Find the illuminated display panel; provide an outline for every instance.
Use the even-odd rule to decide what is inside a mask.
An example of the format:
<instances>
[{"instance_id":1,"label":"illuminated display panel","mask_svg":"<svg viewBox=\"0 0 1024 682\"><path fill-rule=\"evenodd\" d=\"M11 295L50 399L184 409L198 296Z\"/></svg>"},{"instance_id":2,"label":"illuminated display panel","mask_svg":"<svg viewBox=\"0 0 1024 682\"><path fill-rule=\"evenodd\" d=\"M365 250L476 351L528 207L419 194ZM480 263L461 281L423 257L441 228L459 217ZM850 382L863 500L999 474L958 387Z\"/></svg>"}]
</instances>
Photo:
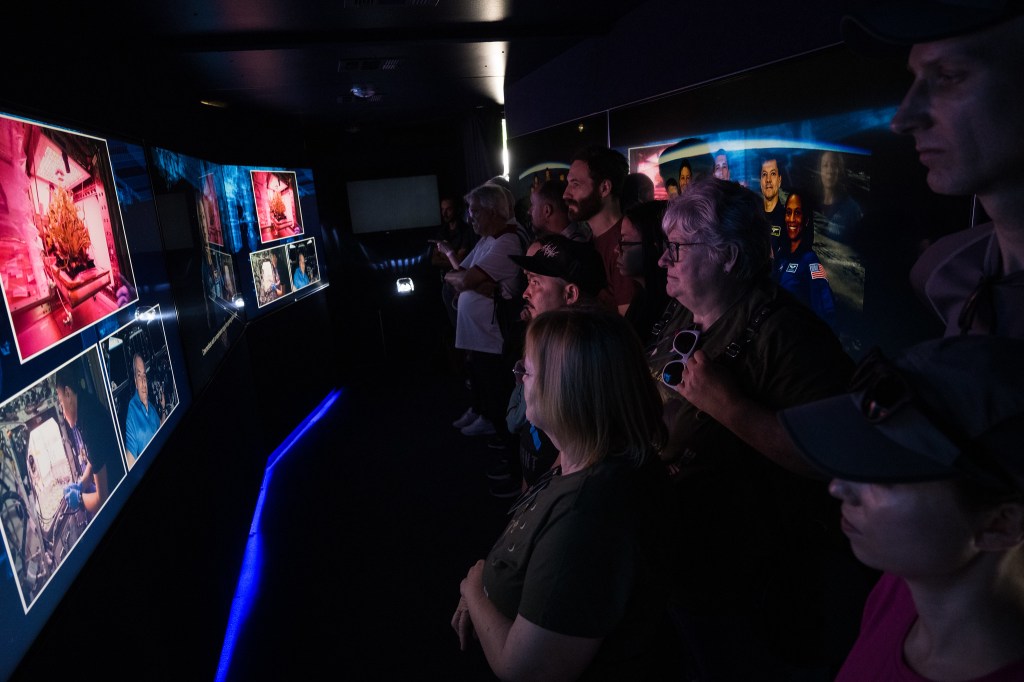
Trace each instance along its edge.
<instances>
[{"instance_id":1,"label":"illuminated display panel","mask_svg":"<svg viewBox=\"0 0 1024 682\"><path fill-rule=\"evenodd\" d=\"M191 387L181 373L185 363L145 147L112 137L97 137L0 113L0 241L5 249L3 263L4 309L0 325L0 522L4 543L0 558L0 632L5 633L0 653L0 680L11 674L158 455L191 401ZM149 370L157 370L161 384L169 388L167 415L131 470L125 462L121 442L123 425L115 419L117 404L109 391L114 363L100 352L116 344L103 340L132 329L152 315L160 331L151 333ZM95 433L82 441L70 426L54 382L66 368L77 368L82 377L76 381L87 403ZM87 476L82 454L94 437L106 444L92 447L105 472L102 482ZM85 266L77 275L106 269L106 276L79 281L53 273L58 263ZM41 345L33 341L34 322L57 326ZM106 491L98 506L93 488ZM19 288L27 283L37 287L28 293ZM82 490L64 490L79 481Z\"/></svg>"},{"instance_id":2,"label":"illuminated display panel","mask_svg":"<svg viewBox=\"0 0 1024 682\"><path fill-rule=\"evenodd\" d=\"M104 388L97 349L93 348L0 404L0 477L3 503L0 518L7 560L11 567L23 611L27 614L64 566L66 560L96 518L107 513L107 505L126 475L126 467L117 442L109 398ZM78 498L67 494L68 487L79 486Z\"/></svg>"},{"instance_id":3,"label":"illuminated display panel","mask_svg":"<svg viewBox=\"0 0 1024 682\"><path fill-rule=\"evenodd\" d=\"M320 266L314 239L310 238L304 240L292 242L287 245L288 270L291 280L292 289L296 291L320 283Z\"/></svg>"},{"instance_id":4,"label":"illuminated display panel","mask_svg":"<svg viewBox=\"0 0 1024 682\"><path fill-rule=\"evenodd\" d=\"M136 285L124 233L124 228L106 140L17 118L0 115L0 190L6 200L0 213L0 282L18 356L24 362L137 301Z\"/></svg>"},{"instance_id":5,"label":"illuminated display panel","mask_svg":"<svg viewBox=\"0 0 1024 682\"><path fill-rule=\"evenodd\" d=\"M294 172L275 170L250 170L255 211L258 222L260 242L264 244L283 239L302 235L304 231L299 201L297 176Z\"/></svg>"},{"instance_id":6,"label":"illuminated display panel","mask_svg":"<svg viewBox=\"0 0 1024 682\"><path fill-rule=\"evenodd\" d=\"M856 236L872 193L872 149L847 142L886 133L895 106L737 130L711 131L677 141L660 142L627 149L630 171L644 173L654 182L655 198L671 199L685 191L686 175L694 180L714 176L736 182L763 196L776 196L774 209L769 218L776 261L782 271L775 274L784 288L788 288L832 326L850 352L857 352L866 343L858 321L862 315L865 295L865 254ZM794 193L793 206L809 214L809 233L789 239L786 214L787 200ZM811 245L805 257L818 267L813 273L790 254L790 244L802 240ZM762 166L767 177L762 187Z\"/></svg>"},{"instance_id":7,"label":"illuminated display panel","mask_svg":"<svg viewBox=\"0 0 1024 682\"><path fill-rule=\"evenodd\" d=\"M199 215L205 242L221 247L225 245L220 213L216 177L212 172L202 177L201 194L199 202Z\"/></svg>"},{"instance_id":8,"label":"illuminated display panel","mask_svg":"<svg viewBox=\"0 0 1024 682\"><path fill-rule=\"evenodd\" d=\"M101 341L100 347L108 378L108 388L112 398L118 433L129 471L147 450L153 439L180 403L160 306L155 306L141 312L136 319Z\"/></svg>"}]
</instances>

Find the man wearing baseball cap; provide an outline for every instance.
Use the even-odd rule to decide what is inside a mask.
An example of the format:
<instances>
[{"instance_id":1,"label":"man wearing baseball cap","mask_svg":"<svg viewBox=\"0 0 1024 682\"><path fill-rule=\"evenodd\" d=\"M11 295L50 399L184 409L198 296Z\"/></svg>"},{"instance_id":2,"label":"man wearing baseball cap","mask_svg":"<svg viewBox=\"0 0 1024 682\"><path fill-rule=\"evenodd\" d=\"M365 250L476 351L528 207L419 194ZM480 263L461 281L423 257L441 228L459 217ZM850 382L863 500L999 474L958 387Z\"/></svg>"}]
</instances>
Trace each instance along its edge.
<instances>
[{"instance_id":1,"label":"man wearing baseball cap","mask_svg":"<svg viewBox=\"0 0 1024 682\"><path fill-rule=\"evenodd\" d=\"M990 682L1024 680L1024 389L1024 340L974 335L933 340L910 348L892 361L872 352L856 370L851 393L784 410L779 418L808 461L833 478L828 490L842 502L842 528L859 560L883 573L867 601L859 636L836 680L983 680Z\"/></svg>"},{"instance_id":2,"label":"man wearing baseball cap","mask_svg":"<svg viewBox=\"0 0 1024 682\"><path fill-rule=\"evenodd\" d=\"M1024 338L1024 91L1024 3L1019 0L913 0L890 3L884 2L844 18L841 26L845 42L857 51L909 50L908 67L914 79L890 125L895 132L913 135L921 163L927 168L927 181L931 190L944 195L975 196L989 222L938 240L923 253L910 274L915 290L944 323L947 334L993 334Z\"/></svg>"},{"instance_id":3,"label":"man wearing baseball cap","mask_svg":"<svg viewBox=\"0 0 1024 682\"><path fill-rule=\"evenodd\" d=\"M543 235L528 246L525 255L508 257L525 270L528 285L523 293L524 315L527 320L544 312L568 306L601 306L614 309L598 297L607 286L603 259L591 243L574 240L560 234ZM494 481L490 493L499 497L517 496L523 488L531 485L552 466L558 453L548 437L526 419L521 365L514 369L517 381L509 400L505 421L512 439L495 439L487 444L500 450L518 440L519 458L502 457L486 474Z\"/></svg>"},{"instance_id":4,"label":"man wearing baseball cap","mask_svg":"<svg viewBox=\"0 0 1024 682\"><path fill-rule=\"evenodd\" d=\"M532 255L508 256L511 260L523 268L527 276L527 286L523 294L526 309L531 318L545 311L583 302L597 303L598 297L608 284L602 257L590 243L573 241L561 235L547 235L534 242L537 246Z\"/></svg>"}]
</instances>

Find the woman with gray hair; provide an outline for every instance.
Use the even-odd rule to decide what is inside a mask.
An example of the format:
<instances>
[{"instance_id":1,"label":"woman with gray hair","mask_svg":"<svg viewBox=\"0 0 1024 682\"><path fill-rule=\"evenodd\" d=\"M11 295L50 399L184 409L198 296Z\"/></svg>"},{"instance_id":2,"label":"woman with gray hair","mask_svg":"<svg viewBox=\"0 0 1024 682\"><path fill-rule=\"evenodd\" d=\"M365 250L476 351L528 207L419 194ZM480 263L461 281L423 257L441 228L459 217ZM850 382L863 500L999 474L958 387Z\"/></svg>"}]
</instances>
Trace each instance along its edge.
<instances>
[{"instance_id":1,"label":"woman with gray hair","mask_svg":"<svg viewBox=\"0 0 1024 682\"><path fill-rule=\"evenodd\" d=\"M671 439L662 456L674 478L681 503L684 552L701 558L687 563L679 580L677 620L694 661L696 679L784 679L793 672L835 671L853 638L868 585L826 585L825 563L856 570L856 562L834 531L838 512L821 478L803 460L775 417L778 409L843 392L853 365L827 324L771 281L770 231L759 196L737 184L712 177L696 182L667 208L663 223L667 246L659 264L667 270L666 291L678 305L669 307L648 366L660 381Z\"/></svg>"},{"instance_id":2,"label":"woman with gray hair","mask_svg":"<svg viewBox=\"0 0 1024 682\"><path fill-rule=\"evenodd\" d=\"M451 255L451 247L441 241L437 246L453 263L454 269L443 277L457 293L457 306L455 347L467 352L466 364L473 392L473 404L453 425L469 436L495 435L506 440L509 436L505 423L505 411L513 385L511 370L514 359L504 352L505 342L496 312L496 297L514 301L521 296L523 286L521 270L508 256L523 254L523 249L514 224L509 224L510 215L508 202L501 188L485 184L470 191L465 197L473 229L481 238L461 262L456 263Z\"/></svg>"}]
</instances>

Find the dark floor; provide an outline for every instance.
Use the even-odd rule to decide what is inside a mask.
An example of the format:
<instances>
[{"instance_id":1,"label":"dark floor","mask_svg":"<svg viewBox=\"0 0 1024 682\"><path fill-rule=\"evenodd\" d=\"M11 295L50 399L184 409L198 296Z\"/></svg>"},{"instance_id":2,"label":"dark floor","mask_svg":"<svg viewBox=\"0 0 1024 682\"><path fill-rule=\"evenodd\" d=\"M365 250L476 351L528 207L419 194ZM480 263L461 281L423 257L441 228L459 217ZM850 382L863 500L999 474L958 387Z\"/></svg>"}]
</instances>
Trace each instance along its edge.
<instances>
[{"instance_id":1,"label":"dark floor","mask_svg":"<svg viewBox=\"0 0 1024 682\"><path fill-rule=\"evenodd\" d=\"M343 388L342 396L273 470L260 526L262 569L256 600L241 629L226 679L494 680L479 649L461 652L449 622L459 597L459 583L472 563L484 557L503 527L510 500L490 496L485 471L497 452L486 447L486 438L462 436L451 424L468 405L469 393L458 371L438 357L414 364L415 371L403 371L403 362L385 362L371 379Z\"/></svg>"}]
</instances>

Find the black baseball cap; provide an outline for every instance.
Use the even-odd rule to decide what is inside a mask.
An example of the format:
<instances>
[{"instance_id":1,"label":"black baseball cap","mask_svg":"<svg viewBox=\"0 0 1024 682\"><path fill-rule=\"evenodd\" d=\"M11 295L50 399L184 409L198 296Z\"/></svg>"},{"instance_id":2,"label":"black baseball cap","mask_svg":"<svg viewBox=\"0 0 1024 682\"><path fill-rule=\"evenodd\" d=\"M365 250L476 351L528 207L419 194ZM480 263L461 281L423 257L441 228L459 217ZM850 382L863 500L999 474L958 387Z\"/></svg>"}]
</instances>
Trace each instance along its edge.
<instances>
[{"instance_id":1,"label":"black baseball cap","mask_svg":"<svg viewBox=\"0 0 1024 682\"><path fill-rule=\"evenodd\" d=\"M875 350L859 364L849 393L781 411L778 417L806 459L828 475L854 481L884 483L904 483L943 479L962 476L998 489L1024 491L1024 340L985 336L960 336L929 341L912 347L890 361Z\"/></svg>"},{"instance_id":2,"label":"black baseball cap","mask_svg":"<svg viewBox=\"0 0 1024 682\"><path fill-rule=\"evenodd\" d=\"M840 26L844 42L857 51L866 54L883 54L914 45L971 33L1000 23L1024 12L1024 3L1020 0L900 0L892 3L884 2L847 14L842 18Z\"/></svg>"},{"instance_id":3,"label":"black baseball cap","mask_svg":"<svg viewBox=\"0 0 1024 682\"><path fill-rule=\"evenodd\" d=\"M508 257L525 270L536 274L560 278L576 285L585 293L596 297L608 284L603 259L591 243L575 241L561 235L547 235L537 240L541 247L533 256L515 255Z\"/></svg>"}]
</instances>

